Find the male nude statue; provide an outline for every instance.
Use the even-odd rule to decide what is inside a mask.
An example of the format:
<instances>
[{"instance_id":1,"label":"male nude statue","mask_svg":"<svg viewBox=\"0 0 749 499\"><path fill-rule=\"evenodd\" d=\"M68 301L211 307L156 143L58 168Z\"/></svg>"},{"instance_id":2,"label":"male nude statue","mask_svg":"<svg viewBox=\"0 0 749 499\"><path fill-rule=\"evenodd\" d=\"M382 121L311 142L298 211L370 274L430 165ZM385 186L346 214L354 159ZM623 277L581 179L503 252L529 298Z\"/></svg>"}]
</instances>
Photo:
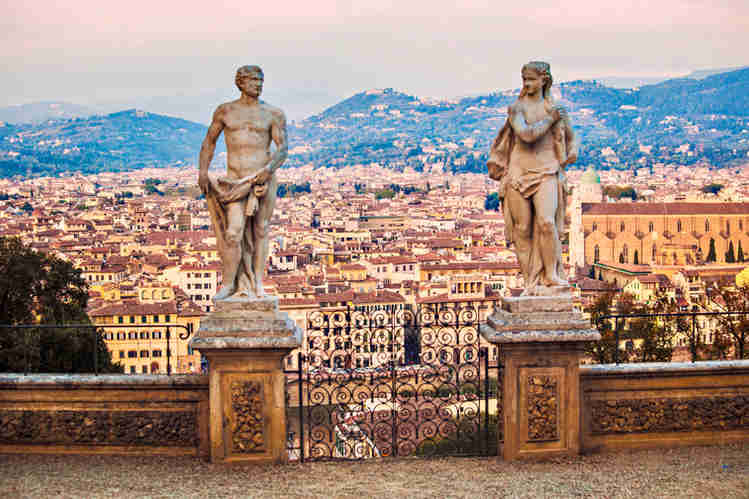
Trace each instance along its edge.
<instances>
[{"instance_id":1,"label":"male nude statue","mask_svg":"<svg viewBox=\"0 0 749 499\"><path fill-rule=\"evenodd\" d=\"M577 159L578 145L566 112L562 107L554 105L551 94L552 78L548 62L531 61L522 68L523 87L517 100L508 108L508 119L491 148L488 166L490 177L500 181L499 193L504 213L507 243L513 243L525 281L524 295L546 294L545 288L552 288L556 291L568 286L563 268L560 237L563 232L567 190L564 168Z\"/></svg>"},{"instance_id":2,"label":"male nude statue","mask_svg":"<svg viewBox=\"0 0 749 499\"><path fill-rule=\"evenodd\" d=\"M223 300L229 297L260 297L264 295L262 280L268 252L269 224L276 200L277 180L274 174L287 157L286 117L282 111L259 100L264 79L262 70L257 66L243 66L237 70L235 82L241 93L239 99L220 105L216 110L200 151L198 184L206 197L217 240L217 247L223 263L223 283L213 301ZM227 176L215 178L207 174L214 153L217 140L223 130L227 149ZM271 153L271 141L276 145L275 151Z\"/></svg>"}]
</instances>

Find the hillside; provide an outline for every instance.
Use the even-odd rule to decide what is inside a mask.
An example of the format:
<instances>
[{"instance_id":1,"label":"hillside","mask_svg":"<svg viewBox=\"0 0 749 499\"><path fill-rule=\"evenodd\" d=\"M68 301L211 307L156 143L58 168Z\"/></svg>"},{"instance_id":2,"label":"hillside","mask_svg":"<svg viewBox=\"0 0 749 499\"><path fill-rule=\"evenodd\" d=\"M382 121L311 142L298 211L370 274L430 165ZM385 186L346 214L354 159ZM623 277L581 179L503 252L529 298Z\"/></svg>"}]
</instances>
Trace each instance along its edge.
<instances>
[{"instance_id":1,"label":"hillside","mask_svg":"<svg viewBox=\"0 0 749 499\"><path fill-rule=\"evenodd\" d=\"M724 167L749 162L749 67L739 70L693 78L674 79L633 89L612 88L593 81L564 82L553 87L555 100L567 107L582 143L578 166L594 165L602 169L648 167L659 163ZM488 147L506 118L506 107L517 98L517 89L451 100L423 99L390 89L360 92L314 116L289 125L290 156L286 165L338 166L375 163L395 169L484 172ZM113 114L22 125L5 124L0 127L0 176L51 174L69 171L92 172L196 162L206 126L189 121L130 109ZM224 150L222 139L217 154Z\"/></svg>"},{"instance_id":2,"label":"hillside","mask_svg":"<svg viewBox=\"0 0 749 499\"><path fill-rule=\"evenodd\" d=\"M15 124L26 123L39 123L50 120L56 120L69 119L79 117L87 117L96 113L93 109L83 106L66 102L47 101L43 101L14 106L0 107L0 122Z\"/></svg>"},{"instance_id":3,"label":"hillside","mask_svg":"<svg viewBox=\"0 0 749 499\"><path fill-rule=\"evenodd\" d=\"M622 168L647 167L657 163L704 164L720 167L746 162L749 145L749 68L695 79L689 78L671 80L634 89L610 88L594 81L576 81L559 84L553 89L555 100L568 108L583 145L578 165L594 164L600 168ZM456 171L485 171L486 150L506 118L506 108L516 97L518 91L506 91L482 96L446 101L423 100L389 89L359 93L319 114L292 126L290 133L293 154L289 164L309 163L335 165L377 162L393 168L435 168Z\"/></svg>"},{"instance_id":4,"label":"hillside","mask_svg":"<svg viewBox=\"0 0 749 499\"><path fill-rule=\"evenodd\" d=\"M134 110L128 110L106 115L49 122L39 125L6 125L0 128L0 170L4 176L31 174L54 174L73 171L85 173L93 173L101 171L116 171L197 161L198 152L206 131L206 126L185 120Z\"/></svg>"}]
</instances>

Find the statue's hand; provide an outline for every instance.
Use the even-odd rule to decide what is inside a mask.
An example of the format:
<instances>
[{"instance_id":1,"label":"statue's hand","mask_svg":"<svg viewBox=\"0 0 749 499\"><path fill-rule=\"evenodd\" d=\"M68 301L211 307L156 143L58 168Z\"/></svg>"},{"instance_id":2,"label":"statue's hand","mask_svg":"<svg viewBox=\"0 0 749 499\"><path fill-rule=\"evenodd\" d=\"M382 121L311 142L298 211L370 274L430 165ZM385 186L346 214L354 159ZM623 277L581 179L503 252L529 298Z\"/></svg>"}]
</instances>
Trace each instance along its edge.
<instances>
[{"instance_id":1,"label":"statue's hand","mask_svg":"<svg viewBox=\"0 0 749 499\"><path fill-rule=\"evenodd\" d=\"M551 114L553 121L556 122L560 120L568 120L568 118L567 111L563 108L565 107L559 106L558 105L553 107Z\"/></svg>"},{"instance_id":2,"label":"statue's hand","mask_svg":"<svg viewBox=\"0 0 749 499\"><path fill-rule=\"evenodd\" d=\"M269 167L265 167L257 173L253 181L253 184L267 184L270 180L272 176L272 172Z\"/></svg>"},{"instance_id":3,"label":"statue's hand","mask_svg":"<svg viewBox=\"0 0 749 499\"><path fill-rule=\"evenodd\" d=\"M203 171L200 171L198 177L198 184L203 194L207 194L210 189L210 181L207 172Z\"/></svg>"}]
</instances>

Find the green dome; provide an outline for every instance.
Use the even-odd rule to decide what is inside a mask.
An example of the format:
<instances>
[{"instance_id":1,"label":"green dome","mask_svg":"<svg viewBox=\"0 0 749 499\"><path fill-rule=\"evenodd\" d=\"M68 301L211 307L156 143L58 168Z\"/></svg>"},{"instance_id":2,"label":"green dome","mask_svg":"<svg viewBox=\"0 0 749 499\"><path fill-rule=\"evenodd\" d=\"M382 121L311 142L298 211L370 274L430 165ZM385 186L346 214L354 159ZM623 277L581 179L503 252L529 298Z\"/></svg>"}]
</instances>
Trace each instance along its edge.
<instances>
[{"instance_id":1,"label":"green dome","mask_svg":"<svg viewBox=\"0 0 749 499\"><path fill-rule=\"evenodd\" d=\"M580 183L585 184L600 184L600 177L597 172L593 167L589 167L583 174L580 179Z\"/></svg>"}]
</instances>

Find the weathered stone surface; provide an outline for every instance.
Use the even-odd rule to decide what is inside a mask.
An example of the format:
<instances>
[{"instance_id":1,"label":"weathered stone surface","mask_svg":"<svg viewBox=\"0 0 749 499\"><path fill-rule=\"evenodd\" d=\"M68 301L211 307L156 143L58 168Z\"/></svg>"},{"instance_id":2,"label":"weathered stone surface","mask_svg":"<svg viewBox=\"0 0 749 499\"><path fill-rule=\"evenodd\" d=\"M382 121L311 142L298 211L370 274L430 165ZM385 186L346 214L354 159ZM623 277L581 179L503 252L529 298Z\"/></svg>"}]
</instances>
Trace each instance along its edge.
<instances>
[{"instance_id":1,"label":"weathered stone surface","mask_svg":"<svg viewBox=\"0 0 749 499\"><path fill-rule=\"evenodd\" d=\"M302 334L300 329L287 313L278 312L278 298L268 296L255 299L244 299L230 298L216 302L218 309L201 320L200 328L190 344L194 349L262 349L295 348L300 345Z\"/></svg>"},{"instance_id":2,"label":"weathered stone surface","mask_svg":"<svg viewBox=\"0 0 749 499\"><path fill-rule=\"evenodd\" d=\"M239 453L246 453L261 452L265 450L265 444L263 408L263 392L261 383L254 381L236 381L231 384L231 404L233 413L231 430L233 451Z\"/></svg>"},{"instance_id":3,"label":"weathered stone surface","mask_svg":"<svg viewBox=\"0 0 749 499\"><path fill-rule=\"evenodd\" d=\"M249 319L245 317L233 317L229 318L210 315L203 320L198 334L201 337L222 337L226 336L243 337L286 336L293 335L293 331L296 325L285 313L276 318Z\"/></svg>"},{"instance_id":4,"label":"weathered stone surface","mask_svg":"<svg viewBox=\"0 0 749 499\"><path fill-rule=\"evenodd\" d=\"M274 315L278 313L279 309L279 300L277 296L266 295L261 297L231 297L221 300L215 301L215 313L237 312L248 313L254 312L258 315Z\"/></svg>"},{"instance_id":5,"label":"weathered stone surface","mask_svg":"<svg viewBox=\"0 0 749 499\"><path fill-rule=\"evenodd\" d=\"M581 376L600 376L626 374L638 374L651 373L656 374L681 373L714 372L729 371L737 369L749 369L749 360L728 360L724 361L673 362L667 363L656 363L608 364L580 366Z\"/></svg>"},{"instance_id":6,"label":"weathered stone surface","mask_svg":"<svg viewBox=\"0 0 749 499\"><path fill-rule=\"evenodd\" d=\"M571 299L556 297L552 298L531 296L532 297L503 298L502 306L494 312L480 328L481 334L491 343L555 342L584 341L596 341L600 339L600 335L596 330L591 328L590 322L583 317L581 313L573 310ZM533 310L534 307L545 308L544 302L552 309L558 305L561 310Z\"/></svg>"},{"instance_id":7,"label":"weathered stone surface","mask_svg":"<svg viewBox=\"0 0 749 499\"><path fill-rule=\"evenodd\" d=\"M559 439L558 402L558 380L552 376L536 376L532 375L527 377L527 398L528 424L528 441L551 441Z\"/></svg>"},{"instance_id":8,"label":"weathered stone surface","mask_svg":"<svg viewBox=\"0 0 749 499\"><path fill-rule=\"evenodd\" d=\"M154 374L140 375L106 374L99 375L89 374L31 374L27 375L11 373L1 373L0 378L0 387L7 389L15 387L26 389L35 386L69 390L109 387L114 387L120 389L141 389L145 386L151 388L163 387L182 388L207 387L208 383L208 376L196 374L176 375L158 375Z\"/></svg>"},{"instance_id":9,"label":"weathered stone surface","mask_svg":"<svg viewBox=\"0 0 749 499\"><path fill-rule=\"evenodd\" d=\"M491 343L517 343L540 342L566 342L595 341L600 340L600 334L596 329L552 330L510 331L497 331L486 325L482 325L479 330L486 340Z\"/></svg>"},{"instance_id":10,"label":"weathered stone surface","mask_svg":"<svg viewBox=\"0 0 749 499\"><path fill-rule=\"evenodd\" d=\"M198 439L197 417L194 411L43 411L1 410L0 415L0 442L10 444L94 444L148 446L196 446Z\"/></svg>"},{"instance_id":11,"label":"weathered stone surface","mask_svg":"<svg viewBox=\"0 0 749 499\"><path fill-rule=\"evenodd\" d=\"M504 311L500 309L495 311L487 320L487 325L499 332L506 331L527 330L557 330L590 329L590 321L587 320L578 312L512 313Z\"/></svg>"},{"instance_id":12,"label":"weathered stone surface","mask_svg":"<svg viewBox=\"0 0 749 499\"><path fill-rule=\"evenodd\" d=\"M297 348L301 342L300 334L295 336L273 337L222 337L194 338L191 342L192 348L200 350L235 349L245 350L260 349L290 349Z\"/></svg>"},{"instance_id":13,"label":"weathered stone surface","mask_svg":"<svg viewBox=\"0 0 749 499\"><path fill-rule=\"evenodd\" d=\"M658 399L610 400L596 400L591 402L591 432L595 435L658 432L672 432L706 430L725 430L749 428L749 395L728 397L708 397L684 399L664 398Z\"/></svg>"},{"instance_id":14,"label":"weathered stone surface","mask_svg":"<svg viewBox=\"0 0 749 499\"><path fill-rule=\"evenodd\" d=\"M565 295L545 296L530 296L508 297L502 298L501 303L501 309L514 313L535 312L566 312L573 311L572 294Z\"/></svg>"}]
</instances>

